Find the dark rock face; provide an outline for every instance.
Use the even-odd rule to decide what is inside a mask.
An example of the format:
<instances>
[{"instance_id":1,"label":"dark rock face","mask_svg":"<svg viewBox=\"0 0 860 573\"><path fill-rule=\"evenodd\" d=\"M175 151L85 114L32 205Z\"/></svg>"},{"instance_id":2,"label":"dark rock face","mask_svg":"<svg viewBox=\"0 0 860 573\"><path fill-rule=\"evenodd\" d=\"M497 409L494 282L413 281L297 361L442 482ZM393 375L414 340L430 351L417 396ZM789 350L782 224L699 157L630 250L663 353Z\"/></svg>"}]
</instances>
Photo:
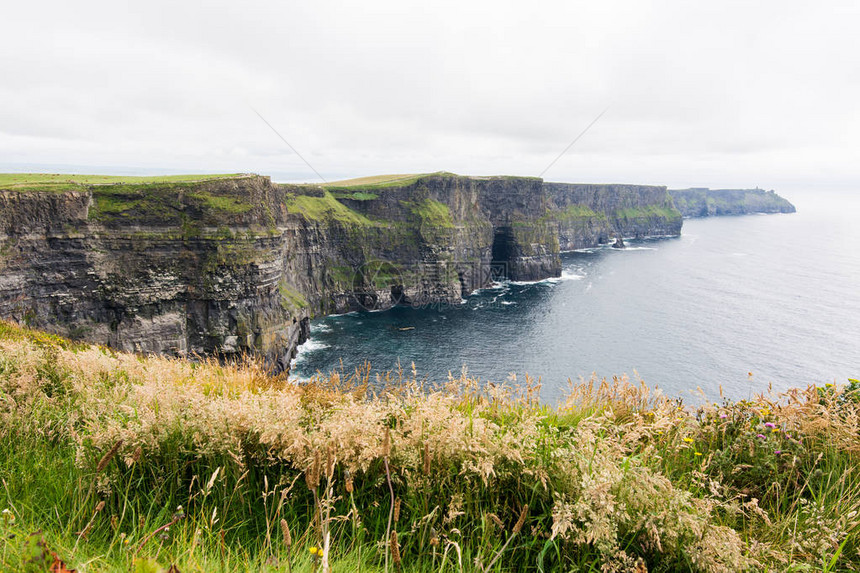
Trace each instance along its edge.
<instances>
[{"instance_id":1,"label":"dark rock face","mask_svg":"<svg viewBox=\"0 0 860 573\"><path fill-rule=\"evenodd\" d=\"M677 208L684 217L700 217L749 214L758 213L792 213L796 212L795 206L772 190L766 191L759 189L724 189L693 188L669 191Z\"/></svg>"},{"instance_id":2,"label":"dark rock face","mask_svg":"<svg viewBox=\"0 0 860 573\"><path fill-rule=\"evenodd\" d=\"M539 280L561 274L560 250L594 246L613 237L679 234L682 220L663 187L550 184L536 178L467 177L444 174L421 177L403 186L378 186L364 194L355 189L273 184L267 177L251 176L194 183L80 186L66 191L0 190L0 316L65 335L131 351L176 354L261 355L277 370L287 369L297 346L307 338L311 316L405 304L459 303L462 297L500 277L515 280Z\"/></svg>"},{"instance_id":3,"label":"dark rock face","mask_svg":"<svg viewBox=\"0 0 860 573\"><path fill-rule=\"evenodd\" d=\"M156 187L139 191L153 203L164 198L172 208L162 211L141 204L141 199L132 192L118 205L113 188L59 193L0 191L0 316L52 331L130 351L178 354L230 354L250 350L262 352L274 366L288 365L290 350L308 334L308 313L284 304L283 288L309 289L315 277L288 273L293 253L306 252L304 221L263 212L275 199L267 195L275 191L267 179L255 177L196 187L194 193L205 191L212 197L246 196L250 210L233 213L211 209L185 194L188 190Z\"/></svg>"},{"instance_id":4,"label":"dark rock face","mask_svg":"<svg viewBox=\"0 0 860 573\"><path fill-rule=\"evenodd\" d=\"M672 236L680 234L682 222L680 213L674 207L665 187L653 186L573 184L563 183L546 183L545 185L552 207L553 217L558 221L561 250L572 250L607 243L615 236L639 238L650 236Z\"/></svg>"}]
</instances>

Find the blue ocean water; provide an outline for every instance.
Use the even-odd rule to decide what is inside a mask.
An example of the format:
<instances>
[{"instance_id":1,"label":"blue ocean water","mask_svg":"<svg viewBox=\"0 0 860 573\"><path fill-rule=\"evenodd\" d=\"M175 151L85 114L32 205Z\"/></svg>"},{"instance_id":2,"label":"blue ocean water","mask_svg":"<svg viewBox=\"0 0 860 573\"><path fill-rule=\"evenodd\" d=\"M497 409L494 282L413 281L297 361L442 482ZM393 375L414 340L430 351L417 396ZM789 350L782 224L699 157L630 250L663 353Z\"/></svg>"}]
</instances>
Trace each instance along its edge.
<instances>
[{"instance_id":1,"label":"blue ocean water","mask_svg":"<svg viewBox=\"0 0 860 573\"><path fill-rule=\"evenodd\" d=\"M438 382L467 368L471 375L486 381L504 381L514 372L520 381L527 374L542 381L542 397L550 403L563 396L569 378L627 374L672 395L697 401L695 390L700 387L709 399L717 399L720 386L727 397L744 398L773 386L776 390L813 383L844 382L860 372L860 201L844 196L821 200L811 196L797 203L798 213L685 220L681 237L630 241L625 251L604 247L563 255L563 278L527 284L505 282L471 295L462 306L420 309L404 308L327 317L313 322L310 341L301 347L293 369L298 378L342 368L349 371L369 361L374 372L416 366L419 376Z\"/></svg>"}]
</instances>

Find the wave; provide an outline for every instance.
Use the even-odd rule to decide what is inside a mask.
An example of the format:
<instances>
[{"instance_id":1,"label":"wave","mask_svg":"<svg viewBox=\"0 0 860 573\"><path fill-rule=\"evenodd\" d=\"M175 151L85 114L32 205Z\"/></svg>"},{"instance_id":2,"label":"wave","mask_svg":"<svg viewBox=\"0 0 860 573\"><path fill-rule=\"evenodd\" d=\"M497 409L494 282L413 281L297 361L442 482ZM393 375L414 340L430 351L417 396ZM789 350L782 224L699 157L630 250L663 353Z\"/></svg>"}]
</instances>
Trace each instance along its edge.
<instances>
[{"instance_id":1,"label":"wave","mask_svg":"<svg viewBox=\"0 0 860 573\"><path fill-rule=\"evenodd\" d=\"M314 338L310 338L297 347L296 354L290 362L290 379L294 382L299 383L308 381L311 378L298 372L298 366L302 359L308 355L314 352L327 349L331 346Z\"/></svg>"},{"instance_id":2,"label":"wave","mask_svg":"<svg viewBox=\"0 0 860 573\"><path fill-rule=\"evenodd\" d=\"M565 281L570 281L581 280L586 277L584 275L568 269L563 269L561 275L558 277L551 277L544 279L533 281L508 281L509 285L524 286L540 284L544 284L553 285Z\"/></svg>"},{"instance_id":3,"label":"wave","mask_svg":"<svg viewBox=\"0 0 860 573\"><path fill-rule=\"evenodd\" d=\"M572 270L564 269L561 275L560 280L566 281L571 280L577 280L575 281L581 280L585 278L585 274Z\"/></svg>"},{"instance_id":4,"label":"wave","mask_svg":"<svg viewBox=\"0 0 860 573\"><path fill-rule=\"evenodd\" d=\"M508 281L496 281L485 287L479 288L472 291L468 296L473 296L480 295L488 291L496 291L500 290L505 291L509 290L509 285L512 284Z\"/></svg>"},{"instance_id":5,"label":"wave","mask_svg":"<svg viewBox=\"0 0 860 573\"><path fill-rule=\"evenodd\" d=\"M310 338L297 347L296 360L304 355L317 351L325 349L330 347L330 345L317 339Z\"/></svg>"}]
</instances>

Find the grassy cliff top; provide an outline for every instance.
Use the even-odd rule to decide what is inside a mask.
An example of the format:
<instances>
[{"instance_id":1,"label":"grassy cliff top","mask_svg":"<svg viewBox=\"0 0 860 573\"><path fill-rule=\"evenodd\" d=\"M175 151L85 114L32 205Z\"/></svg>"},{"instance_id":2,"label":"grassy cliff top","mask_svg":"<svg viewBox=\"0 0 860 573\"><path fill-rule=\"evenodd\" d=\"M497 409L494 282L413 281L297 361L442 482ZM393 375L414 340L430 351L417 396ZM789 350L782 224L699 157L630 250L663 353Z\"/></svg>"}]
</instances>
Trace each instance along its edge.
<instances>
[{"instance_id":1,"label":"grassy cliff top","mask_svg":"<svg viewBox=\"0 0 860 573\"><path fill-rule=\"evenodd\" d=\"M71 174L27 173L0 173L0 189L51 191L65 191L88 185L133 184L141 184L188 183L221 179L227 179L248 176L243 174L199 174L148 176L123 176Z\"/></svg>"},{"instance_id":2,"label":"grassy cliff top","mask_svg":"<svg viewBox=\"0 0 860 573\"><path fill-rule=\"evenodd\" d=\"M479 180L508 179L540 180L540 178L524 176L498 175L483 176L461 175L444 171L415 174L400 174L378 175L335 181L327 183L321 186L332 191L347 191L354 192L369 191L393 187L404 187L426 178L437 177L446 177ZM353 197L360 199L362 197Z\"/></svg>"},{"instance_id":3,"label":"grassy cliff top","mask_svg":"<svg viewBox=\"0 0 860 573\"><path fill-rule=\"evenodd\" d=\"M389 174L387 175L378 175L354 178L330 182L325 184L325 186L345 187L364 186L374 186L390 184L407 184L415 181L428 174Z\"/></svg>"},{"instance_id":4,"label":"grassy cliff top","mask_svg":"<svg viewBox=\"0 0 860 573\"><path fill-rule=\"evenodd\" d=\"M454 173L440 172L413 174L396 174L369 176L332 182L324 184L323 187L331 191L343 191L356 192L376 190L393 187L403 187L411 185L422 179L435 176L449 176L458 177Z\"/></svg>"}]
</instances>

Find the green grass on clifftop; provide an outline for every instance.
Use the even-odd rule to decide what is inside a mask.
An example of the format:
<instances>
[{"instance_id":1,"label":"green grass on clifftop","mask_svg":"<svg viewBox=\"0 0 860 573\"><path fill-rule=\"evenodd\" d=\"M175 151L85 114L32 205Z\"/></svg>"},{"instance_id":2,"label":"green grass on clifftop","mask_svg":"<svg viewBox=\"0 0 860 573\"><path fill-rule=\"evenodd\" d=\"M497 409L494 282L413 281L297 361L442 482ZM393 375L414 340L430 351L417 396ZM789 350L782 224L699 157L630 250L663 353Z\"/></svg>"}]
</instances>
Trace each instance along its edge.
<instances>
[{"instance_id":1,"label":"green grass on clifftop","mask_svg":"<svg viewBox=\"0 0 860 573\"><path fill-rule=\"evenodd\" d=\"M440 172L417 174L380 175L337 181L325 184L323 187L333 192L348 192L352 193L364 191L370 191L396 187L403 187L411 185L427 177L438 177L442 176L459 177L455 174L447 172Z\"/></svg>"},{"instance_id":2,"label":"green grass on clifftop","mask_svg":"<svg viewBox=\"0 0 860 573\"><path fill-rule=\"evenodd\" d=\"M122 183L127 184L142 185L158 183L168 183L195 182L242 177L242 174L198 174L151 176L122 176L66 174L26 173L0 173L0 189L48 191L65 191L88 185L105 185Z\"/></svg>"},{"instance_id":3,"label":"green grass on clifftop","mask_svg":"<svg viewBox=\"0 0 860 573\"><path fill-rule=\"evenodd\" d=\"M330 182L325 185L327 187L344 187L367 186L375 186L401 184L407 184L413 182L424 174L390 174L388 175L379 175L362 177L336 181Z\"/></svg>"}]
</instances>

